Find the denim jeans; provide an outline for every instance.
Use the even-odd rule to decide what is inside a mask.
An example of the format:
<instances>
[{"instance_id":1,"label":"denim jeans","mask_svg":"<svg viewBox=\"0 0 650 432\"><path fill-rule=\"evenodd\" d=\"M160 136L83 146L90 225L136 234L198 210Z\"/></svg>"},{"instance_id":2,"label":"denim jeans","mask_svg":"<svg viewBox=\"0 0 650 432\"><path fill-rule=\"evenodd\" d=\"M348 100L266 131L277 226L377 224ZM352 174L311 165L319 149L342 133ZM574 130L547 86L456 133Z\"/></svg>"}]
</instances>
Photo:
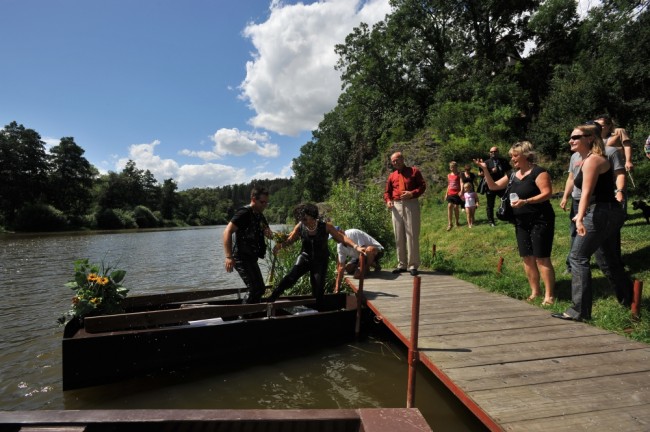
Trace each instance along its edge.
<instances>
[{"instance_id":1,"label":"denim jeans","mask_svg":"<svg viewBox=\"0 0 650 432\"><path fill-rule=\"evenodd\" d=\"M576 235L571 249L570 258L572 277L572 305L566 312L570 317L584 319L591 319L592 305L593 301L592 280L590 265L590 259L593 254L597 263L610 282L616 293L617 299L626 306L631 304L632 292L632 281L626 273L618 254L618 241L620 230L625 220L625 214L619 203L614 202L610 203L598 203L590 205L583 221L586 232L585 236Z\"/></svg>"}]
</instances>

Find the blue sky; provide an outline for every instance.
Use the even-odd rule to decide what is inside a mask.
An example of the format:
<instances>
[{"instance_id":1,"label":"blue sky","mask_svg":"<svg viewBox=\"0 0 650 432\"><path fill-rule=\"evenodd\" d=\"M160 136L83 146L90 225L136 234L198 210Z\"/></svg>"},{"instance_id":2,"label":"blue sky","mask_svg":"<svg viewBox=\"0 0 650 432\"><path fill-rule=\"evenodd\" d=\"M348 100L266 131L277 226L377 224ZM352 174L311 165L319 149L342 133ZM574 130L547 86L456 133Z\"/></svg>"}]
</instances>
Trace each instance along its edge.
<instances>
[{"instance_id":1,"label":"blue sky","mask_svg":"<svg viewBox=\"0 0 650 432\"><path fill-rule=\"evenodd\" d=\"M181 190L193 187L211 187L248 182L256 178L292 177L291 162L326 113L334 107L341 88L334 49L361 21L373 25L391 11L387 0L328 0L300 2L289 0L0 0L0 128L13 121L37 131L48 146L56 145L62 137L72 136L86 152L85 157L102 172L120 171L130 158L141 169L149 169L160 182L173 177ZM599 0L580 0L581 12Z\"/></svg>"},{"instance_id":2,"label":"blue sky","mask_svg":"<svg viewBox=\"0 0 650 432\"><path fill-rule=\"evenodd\" d=\"M13 121L37 131L48 146L56 145L62 137L72 136L85 151L85 157L102 172L121 170L130 158L142 169L149 169L159 181L172 177L182 189L250 182L254 178L291 177L291 162L326 113L334 107L340 91L339 73L332 68L336 61L334 47L362 21L373 24L390 12L388 0L324 0L316 2L253 0L0 0L0 128Z\"/></svg>"}]
</instances>

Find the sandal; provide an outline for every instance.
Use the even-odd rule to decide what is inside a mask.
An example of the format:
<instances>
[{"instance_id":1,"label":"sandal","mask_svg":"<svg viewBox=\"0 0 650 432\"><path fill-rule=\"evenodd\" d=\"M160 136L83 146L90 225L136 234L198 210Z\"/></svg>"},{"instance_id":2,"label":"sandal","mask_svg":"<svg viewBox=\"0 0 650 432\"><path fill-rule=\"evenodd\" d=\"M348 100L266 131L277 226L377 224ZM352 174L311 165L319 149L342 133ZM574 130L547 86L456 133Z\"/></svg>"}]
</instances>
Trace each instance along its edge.
<instances>
[{"instance_id":1,"label":"sandal","mask_svg":"<svg viewBox=\"0 0 650 432\"><path fill-rule=\"evenodd\" d=\"M450 231L452 229L452 225L448 225L446 231Z\"/></svg>"}]
</instances>

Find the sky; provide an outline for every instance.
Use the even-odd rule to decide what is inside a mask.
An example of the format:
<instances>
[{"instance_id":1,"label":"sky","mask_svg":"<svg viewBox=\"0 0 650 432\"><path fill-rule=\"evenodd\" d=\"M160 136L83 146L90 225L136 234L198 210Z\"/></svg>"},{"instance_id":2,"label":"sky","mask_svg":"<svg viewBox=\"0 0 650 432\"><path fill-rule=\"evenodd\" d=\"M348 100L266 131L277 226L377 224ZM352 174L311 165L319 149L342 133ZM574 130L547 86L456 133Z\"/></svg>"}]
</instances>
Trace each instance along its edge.
<instances>
[{"instance_id":1,"label":"sky","mask_svg":"<svg viewBox=\"0 0 650 432\"><path fill-rule=\"evenodd\" d=\"M121 171L129 159L135 161L137 168L151 171L159 182L172 177L181 190L196 187L214 187L249 182L255 179L287 178L293 176L291 164L327 112L334 108L341 90L340 73L334 69L337 58L333 48L362 22L372 25L390 13L389 0L327 0L299 2L295 0L0 0L0 128L14 121L38 132L48 148L58 144L61 137L71 137L85 152L84 156L103 173ZM598 1L580 0L580 11Z\"/></svg>"},{"instance_id":2,"label":"sky","mask_svg":"<svg viewBox=\"0 0 650 432\"><path fill-rule=\"evenodd\" d=\"M0 0L0 128L14 121L38 132L48 148L59 143L62 137L74 137L75 143L85 150L84 157L102 172L120 172L129 159L140 169L149 169L160 183L173 177L180 190L196 187L214 187L266 178L292 177L291 164L327 112L334 108L341 90L340 73L333 69L337 59L333 47L362 22L372 25L391 11L387 0L323 0L319 2L252 0Z\"/></svg>"}]
</instances>

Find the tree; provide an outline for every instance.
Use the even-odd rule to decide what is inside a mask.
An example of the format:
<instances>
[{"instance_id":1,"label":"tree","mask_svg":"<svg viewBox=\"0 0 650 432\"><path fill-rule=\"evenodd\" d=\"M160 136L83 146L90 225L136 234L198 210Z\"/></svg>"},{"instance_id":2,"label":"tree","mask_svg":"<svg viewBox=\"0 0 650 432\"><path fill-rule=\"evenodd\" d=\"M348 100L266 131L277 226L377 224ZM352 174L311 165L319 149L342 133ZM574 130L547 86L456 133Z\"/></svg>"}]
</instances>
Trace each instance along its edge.
<instances>
[{"instance_id":1,"label":"tree","mask_svg":"<svg viewBox=\"0 0 650 432\"><path fill-rule=\"evenodd\" d=\"M39 201L45 189L47 177L48 162L44 144L39 134L31 129L26 129L23 125L19 125L14 121L4 127L0 132L0 209L7 225L12 226L15 218L16 212L27 203L35 203Z\"/></svg>"},{"instance_id":2,"label":"tree","mask_svg":"<svg viewBox=\"0 0 650 432\"><path fill-rule=\"evenodd\" d=\"M93 180L97 172L83 155L85 151L75 143L73 137L62 137L59 144L50 150L51 156L49 179L49 185L52 192L51 196L52 204L58 209L70 215L80 215L86 212L91 202L92 197L91 193L93 184Z\"/></svg>"},{"instance_id":3,"label":"tree","mask_svg":"<svg viewBox=\"0 0 650 432\"><path fill-rule=\"evenodd\" d=\"M172 178L164 180L161 190L161 197L160 210L162 215L164 219L169 220L173 219L175 211L178 207L179 201L176 191L177 191L178 187Z\"/></svg>"}]
</instances>

